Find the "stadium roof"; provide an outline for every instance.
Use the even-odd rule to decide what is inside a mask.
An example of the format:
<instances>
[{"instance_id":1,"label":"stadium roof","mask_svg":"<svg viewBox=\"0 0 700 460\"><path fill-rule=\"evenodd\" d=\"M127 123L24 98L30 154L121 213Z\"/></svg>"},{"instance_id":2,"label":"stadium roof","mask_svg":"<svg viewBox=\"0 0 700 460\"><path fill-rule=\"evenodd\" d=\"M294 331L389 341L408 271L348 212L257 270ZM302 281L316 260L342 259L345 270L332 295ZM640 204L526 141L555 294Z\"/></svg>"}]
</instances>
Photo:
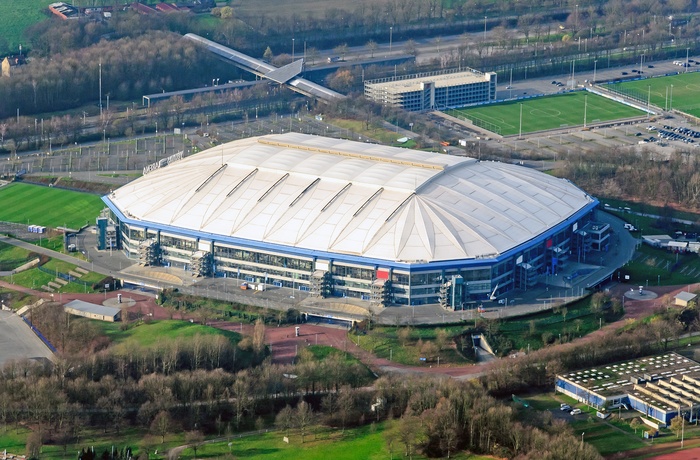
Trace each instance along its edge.
<instances>
[{"instance_id":1,"label":"stadium roof","mask_svg":"<svg viewBox=\"0 0 700 460\"><path fill-rule=\"evenodd\" d=\"M120 188L105 198L132 222L144 221L144 228L150 222L161 226L309 250L409 263L491 258L542 234L596 201L567 181L519 166L495 162L480 162L473 159L295 133L238 140L210 149L154 171Z\"/></svg>"}]
</instances>

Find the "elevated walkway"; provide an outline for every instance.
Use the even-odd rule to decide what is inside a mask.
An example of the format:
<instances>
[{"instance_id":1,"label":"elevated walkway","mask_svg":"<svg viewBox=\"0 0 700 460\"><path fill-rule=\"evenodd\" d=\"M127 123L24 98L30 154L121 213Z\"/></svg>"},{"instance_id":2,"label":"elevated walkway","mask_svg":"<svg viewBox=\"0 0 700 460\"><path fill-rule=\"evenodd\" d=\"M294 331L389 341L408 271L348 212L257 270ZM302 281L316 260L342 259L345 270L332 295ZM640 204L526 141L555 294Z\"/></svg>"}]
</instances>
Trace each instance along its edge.
<instances>
[{"instance_id":1,"label":"elevated walkway","mask_svg":"<svg viewBox=\"0 0 700 460\"><path fill-rule=\"evenodd\" d=\"M299 60L281 68L278 68L260 60L192 33L188 33L184 37L202 46L212 53L242 69L280 84L285 84L291 89L306 96L318 98L327 102L332 102L344 99L344 95L312 82L307 79L296 77L302 71L303 60Z\"/></svg>"}]
</instances>

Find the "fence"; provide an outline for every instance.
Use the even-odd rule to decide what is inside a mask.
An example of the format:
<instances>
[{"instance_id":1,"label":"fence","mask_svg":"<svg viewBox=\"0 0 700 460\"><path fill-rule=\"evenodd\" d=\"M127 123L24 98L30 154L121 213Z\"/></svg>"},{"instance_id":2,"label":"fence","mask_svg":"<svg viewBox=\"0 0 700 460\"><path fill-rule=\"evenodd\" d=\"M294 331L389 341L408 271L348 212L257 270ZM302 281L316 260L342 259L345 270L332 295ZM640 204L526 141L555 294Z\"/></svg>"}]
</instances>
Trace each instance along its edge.
<instances>
[{"instance_id":1,"label":"fence","mask_svg":"<svg viewBox=\"0 0 700 460\"><path fill-rule=\"evenodd\" d=\"M57 353L57 350L40 331L33 326L31 322L24 317L22 317L23 320L37 336L53 353Z\"/></svg>"},{"instance_id":2,"label":"fence","mask_svg":"<svg viewBox=\"0 0 700 460\"><path fill-rule=\"evenodd\" d=\"M51 270L46 268L42 266L39 266L38 269L43 272L62 279L67 280L65 281L76 283L88 288L92 289L92 284L81 280L69 274L63 273L56 270Z\"/></svg>"}]
</instances>

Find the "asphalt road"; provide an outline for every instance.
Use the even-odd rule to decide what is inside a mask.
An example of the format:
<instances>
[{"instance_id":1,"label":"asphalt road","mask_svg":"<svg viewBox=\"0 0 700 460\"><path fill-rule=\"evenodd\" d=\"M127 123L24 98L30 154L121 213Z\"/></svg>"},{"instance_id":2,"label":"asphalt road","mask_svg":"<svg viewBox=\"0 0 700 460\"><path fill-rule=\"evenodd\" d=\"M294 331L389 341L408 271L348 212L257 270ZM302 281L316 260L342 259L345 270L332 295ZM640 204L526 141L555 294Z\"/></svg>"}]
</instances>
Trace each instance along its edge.
<instances>
[{"instance_id":1,"label":"asphalt road","mask_svg":"<svg viewBox=\"0 0 700 460\"><path fill-rule=\"evenodd\" d=\"M0 311L0 368L4 367L9 361L26 359L39 360L53 359L53 354L49 349L31 330L29 326L18 316L14 312L6 311Z\"/></svg>"}]
</instances>

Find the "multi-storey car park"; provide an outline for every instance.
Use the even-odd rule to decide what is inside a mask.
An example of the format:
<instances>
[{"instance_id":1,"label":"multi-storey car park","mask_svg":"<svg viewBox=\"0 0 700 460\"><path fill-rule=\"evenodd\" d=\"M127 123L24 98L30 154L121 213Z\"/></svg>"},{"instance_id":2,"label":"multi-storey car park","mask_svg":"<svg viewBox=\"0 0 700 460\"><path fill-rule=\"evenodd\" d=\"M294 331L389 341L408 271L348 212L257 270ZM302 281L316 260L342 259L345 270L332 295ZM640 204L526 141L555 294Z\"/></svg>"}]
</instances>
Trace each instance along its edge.
<instances>
[{"instance_id":1,"label":"multi-storey car park","mask_svg":"<svg viewBox=\"0 0 700 460\"><path fill-rule=\"evenodd\" d=\"M540 275L556 272L572 254L603 248L609 238L607 227L592 220L598 201L567 181L522 166L294 133L239 140L218 146L153 171L104 197L116 234L116 244L129 257L145 264L178 267L196 276L234 277L246 281L310 291L311 295L323 297L355 297L385 305L415 305L441 303L448 308L461 309L471 301L492 298L511 290L532 288Z\"/></svg>"},{"instance_id":2,"label":"multi-storey car park","mask_svg":"<svg viewBox=\"0 0 700 460\"><path fill-rule=\"evenodd\" d=\"M369 99L384 105L402 108L409 111L419 111L463 107L467 105L495 101L497 94L497 73L483 73L474 69L459 69L425 73L366 81L364 87L365 96Z\"/></svg>"}]
</instances>

